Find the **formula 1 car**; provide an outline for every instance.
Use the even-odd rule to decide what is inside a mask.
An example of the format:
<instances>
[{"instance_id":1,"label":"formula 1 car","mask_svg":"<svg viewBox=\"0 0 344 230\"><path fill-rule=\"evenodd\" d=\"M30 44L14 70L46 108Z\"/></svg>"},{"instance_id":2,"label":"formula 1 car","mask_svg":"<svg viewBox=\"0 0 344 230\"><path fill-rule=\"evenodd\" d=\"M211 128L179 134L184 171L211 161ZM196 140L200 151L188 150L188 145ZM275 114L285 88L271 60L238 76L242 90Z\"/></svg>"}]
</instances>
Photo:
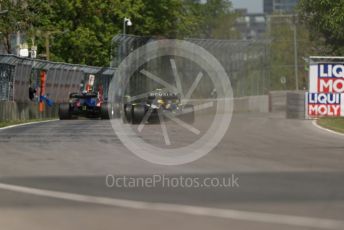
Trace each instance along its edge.
<instances>
[{"instance_id":1,"label":"formula 1 car","mask_svg":"<svg viewBox=\"0 0 344 230\"><path fill-rule=\"evenodd\" d=\"M59 109L59 116L60 120L66 120L76 118L80 116L90 118L94 118L109 119L108 104L99 99L99 95L97 93L89 92L84 92L82 93L71 93L69 96L69 103L60 104Z\"/></svg>"},{"instance_id":2,"label":"formula 1 car","mask_svg":"<svg viewBox=\"0 0 344 230\"><path fill-rule=\"evenodd\" d=\"M163 119L170 118L177 118L185 122L190 123L194 123L194 109L193 105L189 104L182 105L180 95L172 92L168 92L158 89L148 93L147 97L142 100L135 101L128 103L124 103L124 115L125 117L124 122L128 122L133 124L137 124L141 123L147 114L146 122L156 122L160 120L158 115L165 115Z\"/></svg>"}]
</instances>

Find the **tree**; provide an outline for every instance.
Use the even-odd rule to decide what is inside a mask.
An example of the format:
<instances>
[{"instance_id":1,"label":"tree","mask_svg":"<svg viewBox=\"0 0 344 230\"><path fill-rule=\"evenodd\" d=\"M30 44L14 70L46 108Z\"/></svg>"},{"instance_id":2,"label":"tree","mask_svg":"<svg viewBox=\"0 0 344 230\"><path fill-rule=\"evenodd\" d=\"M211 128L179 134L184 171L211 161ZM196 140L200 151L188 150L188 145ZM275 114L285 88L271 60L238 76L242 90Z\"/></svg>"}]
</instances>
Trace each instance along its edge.
<instances>
[{"instance_id":1,"label":"tree","mask_svg":"<svg viewBox=\"0 0 344 230\"><path fill-rule=\"evenodd\" d=\"M1 10L7 10L6 14L0 15L0 32L1 32L0 36L3 41L3 45L6 52L10 54L13 53L13 49L11 41L11 35L15 34L18 31L22 31L27 30L29 25L30 19L30 14L27 8L26 1L18 0L15 2L12 0L0 0Z\"/></svg>"},{"instance_id":2,"label":"tree","mask_svg":"<svg viewBox=\"0 0 344 230\"><path fill-rule=\"evenodd\" d=\"M122 32L123 19L128 16L134 23L133 27L128 28L128 32L138 35L152 36L156 35L168 37L182 37L194 30L196 21L192 16L185 13L181 0L138 0L134 1L130 0L95 0L91 1L83 0L59 0L53 1L47 0L39 1L31 0L30 9L36 16L32 22L34 28L41 33L35 33L38 40L39 52L44 52L44 45L47 33L50 34L51 54L51 60L92 65L108 65L110 56L111 42L112 37L117 34Z\"/></svg>"},{"instance_id":3,"label":"tree","mask_svg":"<svg viewBox=\"0 0 344 230\"><path fill-rule=\"evenodd\" d=\"M316 44L319 46L324 45L327 49L317 49L318 52L333 54L338 55L343 55L344 51L344 26L343 28L344 20L344 1L317 0L301 0L299 6L299 10L303 20L307 23L312 36L313 40L321 40Z\"/></svg>"},{"instance_id":4,"label":"tree","mask_svg":"<svg viewBox=\"0 0 344 230\"><path fill-rule=\"evenodd\" d=\"M232 3L228 0L209 0L205 3L201 4L196 0L190 0L186 2L191 6L192 10L192 14L197 18L198 22L198 30L195 35L199 37L205 38L218 39L229 39L238 38L239 34L235 31L234 26L235 21L238 15L232 11Z\"/></svg>"},{"instance_id":5,"label":"tree","mask_svg":"<svg viewBox=\"0 0 344 230\"><path fill-rule=\"evenodd\" d=\"M312 54L312 42L310 39L309 31L305 25L297 22L294 18L289 17L286 15L274 15L270 20L270 30L268 35L271 40L271 47L270 66L271 70L270 75L270 86L272 90L295 90L295 71L294 34L294 29L297 29L297 49L298 65L297 67L299 79L299 88L301 89L307 87L307 71L305 71L305 67L306 63L303 58L308 57ZM286 82L283 82L285 78Z\"/></svg>"},{"instance_id":6,"label":"tree","mask_svg":"<svg viewBox=\"0 0 344 230\"><path fill-rule=\"evenodd\" d=\"M234 21L233 14L230 10L230 2L226 0L208 0L206 4L202 4L199 0L94 0L17 0L20 4L19 8L13 4L13 0L1 0L1 7L9 9L9 14L1 20L0 28L10 51L10 35L18 30L25 31L28 36L32 38L30 43L35 43L38 47L38 54L43 55L49 49L51 54L49 59L56 61L101 66L109 64L112 37L122 32L123 21L124 17L131 18L134 24L126 32L137 35L150 36L158 36L170 38L196 37L217 38L228 38L232 36L232 25Z\"/></svg>"},{"instance_id":7,"label":"tree","mask_svg":"<svg viewBox=\"0 0 344 230\"><path fill-rule=\"evenodd\" d=\"M119 2L115 0L109 1L93 0L95 1L77 0L58 0L54 1L48 0L39 1L31 0L30 6L36 17L32 24L35 31L34 35L36 36L38 44L39 53L45 53L45 43L49 42L51 50L51 60L91 65L108 65L109 59L110 42L113 35L119 32L120 22L116 17L116 7Z\"/></svg>"},{"instance_id":8,"label":"tree","mask_svg":"<svg viewBox=\"0 0 344 230\"><path fill-rule=\"evenodd\" d=\"M157 36L162 36L172 38L183 37L189 35L193 33L197 30L197 26L198 22L195 15L191 14L181 0L142 0L141 6L137 13L132 15L133 20L136 24L133 29L134 34L140 35Z\"/></svg>"}]
</instances>

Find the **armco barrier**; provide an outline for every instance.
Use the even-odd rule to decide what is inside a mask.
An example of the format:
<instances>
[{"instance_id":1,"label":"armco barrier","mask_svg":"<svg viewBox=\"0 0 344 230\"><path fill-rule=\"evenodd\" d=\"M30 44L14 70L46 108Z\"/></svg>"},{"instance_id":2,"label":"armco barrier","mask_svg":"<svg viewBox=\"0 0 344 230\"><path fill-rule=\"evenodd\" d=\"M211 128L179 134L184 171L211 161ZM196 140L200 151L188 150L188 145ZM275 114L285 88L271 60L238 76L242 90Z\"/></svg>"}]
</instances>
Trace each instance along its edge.
<instances>
[{"instance_id":1,"label":"armco barrier","mask_svg":"<svg viewBox=\"0 0 344 230\"><path fill-rule=\"evenodd\" d=\"M38 112L38 106L36 103L30 102L24 102L4 101L0 101L0 121L20 120L24 121L34 119L42 119L57 118L58 116L58 104L56 104L51 107L46 107L43 113Z\"/></svg>"}]
</instances>

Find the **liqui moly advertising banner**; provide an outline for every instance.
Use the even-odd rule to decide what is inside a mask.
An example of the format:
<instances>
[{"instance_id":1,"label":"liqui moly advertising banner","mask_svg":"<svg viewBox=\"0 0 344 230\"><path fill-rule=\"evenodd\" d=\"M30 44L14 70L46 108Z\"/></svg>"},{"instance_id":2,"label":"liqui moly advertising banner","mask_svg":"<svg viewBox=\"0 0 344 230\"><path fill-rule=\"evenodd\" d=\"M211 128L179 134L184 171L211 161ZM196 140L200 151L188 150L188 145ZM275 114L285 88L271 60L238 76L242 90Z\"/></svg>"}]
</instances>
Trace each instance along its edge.
<instances>
[{"instance_id":1,"label":"liqui moly advertising banner","mask_svg":"<svg viewBox=\"0 0 344 230\"><path fill-rule=\"evenodd\" d=\"M323 60L327 58L322 58L321 62L317 62L317 61L311 58L311 62L309 72L309 91L306 95L306 117L311 118L321 117L326 116L335 117L344 116L344 57L342 58L343 62L337 62L333 59L329 58L328 63Z\"/></svg>"}]
</instances>

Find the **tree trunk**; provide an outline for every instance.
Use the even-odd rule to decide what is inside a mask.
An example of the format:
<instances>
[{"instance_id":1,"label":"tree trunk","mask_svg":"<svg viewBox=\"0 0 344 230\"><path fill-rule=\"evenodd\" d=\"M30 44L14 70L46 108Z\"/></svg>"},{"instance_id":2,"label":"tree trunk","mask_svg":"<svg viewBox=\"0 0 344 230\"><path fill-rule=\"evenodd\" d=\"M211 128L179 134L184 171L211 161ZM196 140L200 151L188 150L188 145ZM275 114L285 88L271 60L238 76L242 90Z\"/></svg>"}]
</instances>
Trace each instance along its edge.
<instances>
[{"instance_id":1,"label":"tree trunk","mask_svg":"<svg viewBox=\"0 0 344 230\"><path fill-rule=\"evenodd\" d=\"M10 36L9 34L5 34L3 42L5 50L7 53L7 54L11 54L12 53L11 50L11 45Z\"/></svg>"}]
</instances>

